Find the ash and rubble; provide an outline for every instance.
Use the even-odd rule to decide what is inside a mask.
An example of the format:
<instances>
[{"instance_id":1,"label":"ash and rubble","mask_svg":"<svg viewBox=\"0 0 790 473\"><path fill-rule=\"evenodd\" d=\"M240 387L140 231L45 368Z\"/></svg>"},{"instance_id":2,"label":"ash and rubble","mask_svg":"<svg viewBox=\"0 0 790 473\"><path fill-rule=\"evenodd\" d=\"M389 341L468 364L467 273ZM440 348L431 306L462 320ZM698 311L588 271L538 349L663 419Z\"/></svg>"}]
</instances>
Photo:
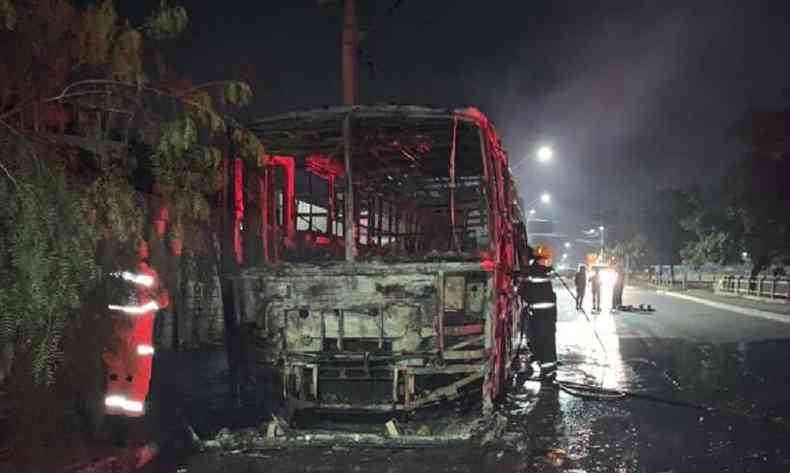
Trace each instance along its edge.
<instances>
[{"instance_id":1,"label":"ash and rubble","mask_svg":"<svg viewBox=\"0 0 790 473\"><path fill-rule=\"evenodd\" d=\"M271 420L259 426L233 430L226 428L221 428L214 438L199 443L200 450L218 450L227 453L250 453L264 450L290 448L393 448L397 449L424 448L447 445L489 445L503 442L508 420L504 414L496 412L489 416L455 413L432 418L413 420L399 420L392 418L378 424L367 424L361 429L349 430L348 426L333 429L327 428L293 428L277 415L273 415Z\"/></svg>"}]
</instances>

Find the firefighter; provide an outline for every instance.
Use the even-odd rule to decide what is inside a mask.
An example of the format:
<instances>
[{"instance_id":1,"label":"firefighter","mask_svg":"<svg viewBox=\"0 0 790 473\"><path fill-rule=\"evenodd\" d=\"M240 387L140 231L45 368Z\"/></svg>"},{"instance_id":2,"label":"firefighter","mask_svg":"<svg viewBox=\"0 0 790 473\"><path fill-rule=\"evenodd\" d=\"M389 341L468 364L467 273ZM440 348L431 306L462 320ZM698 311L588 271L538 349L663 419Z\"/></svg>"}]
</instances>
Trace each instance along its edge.
<instances>
[{"instance_id":1,"label":"firefighter","mask_svg":"<svg viewBox=\"0 0 790 473\"><path fill-rule=\"evenodd\" d=\"M522 296L526 302L529 319L529 328L527 334L529 341L529 345L533 355L533 361L537 361L541 368L541 376L551 375L556 368L557 355L556 350L556 322L557 318L556 305L556 296L552 288L551 279L552 268L548 264L548 255L543 255L539 249L534 253L535 257L527 270L527 277L520 290Z\"/></svg>"},{"instance_id":2,"label":"firefighter","mask_svg":"<svg viewBox=\"0 0 790 473\"><path fill-rule=\"evenodd\" d=\"M601 292L601 288L602 280L599 268L596 267L592 276L589 280L591 284L592 299L593 305L592 312L600 312L601 308L600 306Z\"/></svg>"},{"instance_id":3,"label":"firefighter","mask_svg":"<svg viewBox=\"0 0 790 473\"><path fill-rule=\"evenodd\" d=\"M587 277L586 274L586 265L580 264L577 271L575 275L576 298L576 310L581 312L586 290Z\"/></svg>"},{"instance_id":4,"label":"firefighter","mask_svg":"<svg viewBox=\"0 0 790 473\"><path fill-rule=\"evenodd\" d=\"M149 389L154 351L153 342L153 331L154 319L157 311L170 305L167 291L161 286L158 274L150 265L148 259L149 253L147 243L143 240L138 247L139 260L135 272L123 272L118 275L135 286L132 299L125 305L108 305L109 310L116 314L115 329L120 342L115 352L105 352L104 357L108 373L105 412L110 415L120 415L130 417L139 417L145 414L145 402Z\"/></svg>"}]
</instances>

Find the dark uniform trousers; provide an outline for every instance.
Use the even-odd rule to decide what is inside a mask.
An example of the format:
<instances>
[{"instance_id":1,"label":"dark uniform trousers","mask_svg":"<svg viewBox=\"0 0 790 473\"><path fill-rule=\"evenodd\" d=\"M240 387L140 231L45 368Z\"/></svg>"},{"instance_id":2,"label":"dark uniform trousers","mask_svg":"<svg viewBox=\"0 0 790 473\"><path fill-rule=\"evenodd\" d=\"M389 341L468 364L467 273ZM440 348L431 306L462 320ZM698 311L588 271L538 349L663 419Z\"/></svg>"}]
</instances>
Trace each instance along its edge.
<instances>
[{"instance_id":1,"label":"dark uniform trousers","mask_svg":"<svg viewBox=\"0 0 790 473\"><path fill-rule=\"evenodd\" d=\"M533 265L528 268L526 281L522 282L520 293L527 304L527 310L523 313L529 317L529 321L522 321L528 323L528 338L530 347L535 359L543 363L557 362L556 345L556 324L557 320L556 297L551 284L550 269L539 265Z\"/></svg>"}]
</instances>

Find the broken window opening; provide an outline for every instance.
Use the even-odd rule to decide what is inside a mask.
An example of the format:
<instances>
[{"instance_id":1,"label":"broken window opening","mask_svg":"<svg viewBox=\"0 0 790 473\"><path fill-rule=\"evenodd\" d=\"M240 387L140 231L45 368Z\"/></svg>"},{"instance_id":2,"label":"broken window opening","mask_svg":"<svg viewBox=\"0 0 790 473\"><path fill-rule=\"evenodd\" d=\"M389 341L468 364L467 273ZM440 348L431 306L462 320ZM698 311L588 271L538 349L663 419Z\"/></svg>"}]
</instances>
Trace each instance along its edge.
<instances>
[{"instance_id":1,"label":"broken window opening","mask_svg":"<svg viewBox=\"0 0 790 473\"><path fill-rule=\"evenodd\" d=\"M477 258L490 251L492 226L489 217L495 202L489 202L488 195L499 195L493 188L504 172L482 153L490 151L490 144L481 142L485 136L474 123L445 117L438 119L408 119L396 117L354 117L351 141L352 159L354 228L345 229L345 165L342 153L342 126L338 123L327 129L294 131L295 136L311 136L329 140L323 147L335 149L334 154L297 154L293 157L277 156L269 162L274 198L274 215L270 222L272 236L269 240L274 256L266 261L340 261L344 260L346 230L353 231L356 259L382 258L407 261L431 259L464 260ZM290 211L286 201L290 179L293 192ZM292 162L291 173L283 163Z\"/></svg>"}]
</instances>

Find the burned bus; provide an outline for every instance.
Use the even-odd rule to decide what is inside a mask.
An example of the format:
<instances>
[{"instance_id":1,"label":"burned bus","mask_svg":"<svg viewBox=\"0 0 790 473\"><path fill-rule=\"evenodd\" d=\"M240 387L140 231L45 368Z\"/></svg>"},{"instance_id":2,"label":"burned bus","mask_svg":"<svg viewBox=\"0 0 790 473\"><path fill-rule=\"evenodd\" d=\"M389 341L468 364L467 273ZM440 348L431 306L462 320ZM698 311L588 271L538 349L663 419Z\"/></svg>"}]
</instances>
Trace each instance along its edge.
<instances>
[{"instance_id":1,"label":"burned bus","mask_svg":"<svg viewBox=\"0 0 790 473\"><path fill-rule=\"evenodd\" d=\"M518 332L518 302L513 275L525 264L526 232L506 155L491 123L475 108L450 110L408 106L353 106L284 114L253 122L249 126L262 140L267 153L262 167L244 178L247 200L243 226L245 263L240 275L243 317L254 322L255 332L264 347L260 356L281 374L283 398L292 409L376 412L407 411L468 396L480 396L486 409L502 394L510 367L512 339Z\"/></svg>"}]
</instances>

